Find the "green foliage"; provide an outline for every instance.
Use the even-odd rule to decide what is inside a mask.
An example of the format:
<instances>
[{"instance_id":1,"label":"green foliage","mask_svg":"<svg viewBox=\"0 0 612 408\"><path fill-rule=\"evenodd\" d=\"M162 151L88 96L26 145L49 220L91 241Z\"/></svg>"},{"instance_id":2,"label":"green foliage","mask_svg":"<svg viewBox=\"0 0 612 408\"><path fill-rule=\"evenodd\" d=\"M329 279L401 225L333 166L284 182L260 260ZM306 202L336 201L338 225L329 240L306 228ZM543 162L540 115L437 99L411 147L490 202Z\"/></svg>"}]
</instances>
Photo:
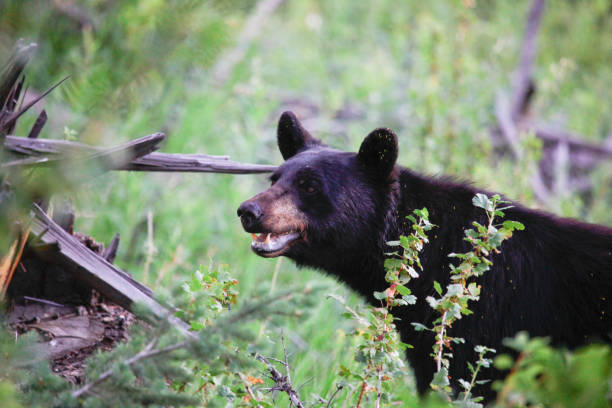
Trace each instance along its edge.
<instances>
[{"instance_id":1,"label":"green foliage","mask_svg":"<svg viewBox=\"0 0 612 408\"><path fill-rule=\"evenodd\" d=\"M610 347L599 344L588 345L573 352L550 346L546 339L538 338L530 339L526 333L519 333L515 338L507 339L506 345L518 352L518 358L513 362L510 356L502 355L495 358L495 366L500 369L512 369L505 382L496 384L499 393L498 402L501 407L521 407L542 405L560 407L609 407L612 402L611 388L612 380L612 351Z\"/></svg>"},{"instance_id":2,"label":"green foliage","mask_svg":"<svg viewBox=\"0 0 612 408\"><path fill-rule=\"evenodd\" d=\"M529 1L356 2L352 0L286 2L265 24L227 85L219 88L208 83L209 68L219 54L234 42L254 1L127 1L83 0L67 2L81 6L94 21L94 30L83 29L75 20L55 7L64 1L12 0L0 2L0 56L20 37L40 44L27 73L30 89L38 92L66 75L72 75L65 87L47 97L44 106L51 118L41 137L64 138L64 128L73 129L80 140L108 145L163 129L169 136L164 151L231 155L233 159L252 162L281 163L272 128L279 108L297 107L314 116L315 132L333 147L354 151L368 131L377 126L390 126L400 135L400 163L430 174L451 173L533 206L530 182L542 145L531 135L523 135L524 160L518 162L496 154L489 136L495 93L507 89L515 67ZM142 265L147 253L146 213L152 211L155 229L151 239L158 251L152 260L149 284L159 293L190 277L195 269L213 257L232 266L243 298L255 299L287 286L307 287L312 281L322 282L333 292L342 294L350 308L359 309L360 299L320 273L254 257L234 212L241 201L266 185L265 177L115 173L102 176L72 192L77 212L76 228L106 242L118 231L122 238L117 263L142 281ZM607 103L612 88L610 2L606 0L550 0L543 19L534 74L537 90L530 114L536 121L555 124L598 143L611 131L612 104ZM302 395L329 396L335 391L340 364L355 372L362 368L346 350L357 346L350 321L336 318L344 309L336 302L320 302L248 323L261 339L267 339L263 327L284 327L290 341L293 375ZM594 188L589 197L561 192L548 206L559 214L612 224L611 166L603 165L591 177ZM407 406L445 406L435 395L421 402L403 382L394 386L393 394ZM16 133L24 136L35 115L24 118ZM345 122L337 119L354 108L363 113ZM44 185L58 187L58 181L51 176ZM55 386L51 376L41 382ZM295 316L311 312L297 322ZM286 402L279 395L278 406Z\"/></svg>"},{"instance_id":3,"label":"green foliage","mask_svg":"<svg viewBox=\"0 0 612 408\"><path fill-rule=\"evenodd\" d=\"M175 292L174 299L178 317L187 318L196 336L190 339L179 333L166 321L158 321L151 324L139 324L132 327L129 342L121 344L110 352L100 353L88 358L85 384L73 386L51 372L45 360L30 361L28 348L37 339L34 332L15 341L6 331L0 331L0 358L7 359L0 368L0 392L9 406L45 407L166 406L190 406L202 404L209 406L256 406L259 401L261 406L270 406L269 395L265 393L252 354L259 346L250 322L262 320L271 316L290 313L294 310L307 308L318 293L318 288L295 289L243 302L240 306L230 310L228 306L237 304L236 280L229 275L225 266L210 266L199 270ZM22 393L16 394L17 387Z\"/></svg>"},{"instance_id":4,"label":"green foliage","mask_svg":"<svg viewBox=\"0 0 612 408\"><path fill-rule=\"evenodd\" d=\"M353 383L352 389L357 390L351 399L359 404L363 398L375 400L377 405L390 403L396 400L392 383L407 377L407 372L403 362L403 350L412 346L399 341L395 328L394 318L391 312L394 307L410 305L416 303L416 298L407 286L410 280L419 276L417 269L422 270L418 254L428 240L426 233L435 227L428 221L428 211L424 208L413 213L407 217L412 223L413 232L407 236L401 236L399 241L388 242L389 247L399 247L400 251L389 253L391 257L385 260L385 278L390 286L382 292L374 292L374 297L381 301L381 307L367 307L364 311L351 309L341 298L332 295L332 297L342 303L348 312L345 316L356 320L360 325L353 334L359 341L355 358L360 365L356 370L345 366L340 366L340 376Z\"/></svg>"},{"instance_id":5,"label":"green foliage","mask_svg":"<svg viewBox=\"0 0 612 408\"><path fill-rule=\"evenodd\" d=\"M456 258L462 262L457 266L450 264L450 282L444 293L439 283L434 281L434 288L440 298L426 297L427 303L441 316L433 322L433 327L425 329L432 331L435 335L436 341L433 347L433 357L436 361L437 373L431 385L434 390L450 393L450 383L442 378L447 376L450 363L452 343L461 343L463 339L450 336L447 330L453 323L464 315L473 314L469 307L469 302L479 300L480 287L473 279L481 276L490 269L492 262L489 258L491 254L499 252L499 248L503 241L511 237L514 230L521 230L525 227L518 221L506 221L502 224L495 224L495 218L504 216L503 210L511 206L499 207L509 202L500 199L500 195L495 195L491 198L479 192L472 200L474 206L484 209L487 217L487 224L483 225L474 220L472 224L475 228L466 230L464 239L473 246L473 250L462 254L449 253L449 257ZM475 382L478 371L481 367L489 364L489 360L484 358L484 353L496 351L482 346L476 346L479 357L476 368L470 367L473 376L469 383L464 379L458 379L464 390L464 400L468 400L469 393ZM425 328L419 324L418 329Z\"/></svg>"}]
</instances>

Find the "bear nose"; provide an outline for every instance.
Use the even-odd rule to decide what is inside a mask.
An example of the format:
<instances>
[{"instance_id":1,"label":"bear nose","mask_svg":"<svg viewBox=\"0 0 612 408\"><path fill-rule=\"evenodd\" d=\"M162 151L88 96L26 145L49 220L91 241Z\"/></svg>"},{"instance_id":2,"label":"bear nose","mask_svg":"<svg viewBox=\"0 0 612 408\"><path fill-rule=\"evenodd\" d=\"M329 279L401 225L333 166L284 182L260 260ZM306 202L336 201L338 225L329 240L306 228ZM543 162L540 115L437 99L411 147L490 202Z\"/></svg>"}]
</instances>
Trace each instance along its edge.
<instances>
[{"instance_id":1,"label":"bear nose","mask_svg":"<svg viewBox=\"0 0 612 408\"><path fill-rule=\"evenodd\" d=\"M259 205L255 202L247 201L243 203L238 207L237 214L240 218L243 226L245 230L253 229L257 225L263 214Z\"/></svg>"}]
</instances>

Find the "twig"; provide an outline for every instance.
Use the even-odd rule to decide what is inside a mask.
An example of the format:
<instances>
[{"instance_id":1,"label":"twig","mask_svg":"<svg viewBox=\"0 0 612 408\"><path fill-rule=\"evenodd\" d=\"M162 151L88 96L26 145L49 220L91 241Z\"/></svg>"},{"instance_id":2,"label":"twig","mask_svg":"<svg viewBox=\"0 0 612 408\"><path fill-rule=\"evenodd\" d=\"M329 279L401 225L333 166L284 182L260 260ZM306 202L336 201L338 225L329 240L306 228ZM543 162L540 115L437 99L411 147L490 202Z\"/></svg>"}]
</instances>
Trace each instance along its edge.
<instances>
[{"instance_id":1,"label":"twig","mask_svg":"<svg viewBox=\"0 0 612 408\"><path fill-rule=\"evenodd\" d=\"M248 385L245 385L245 388L251 399L255 400L253 401L258 401L258 400L253 393L251 389ZM257 407L259 408L263 407L261 405L257 404Z\"/></svg>"},{"instance_id":2,"label":"twig","mask_svg":"<svg viewBox=\"0 0 612 408\"><path fill-rule=\"evenodd\" d=\"M169 353L171 352L187 346L191 340L183 341L161 349L153 349L157 343L159 337L156 337L141 351L137 354L124 362L125 365L130 366L142 360L153 357ZM78 398L87 393L90 393L92 388L97 386L111 377L114 371L113 369L109 369L101 374L96 380L76 390L72 394L72 398Z\"/></svg>"},{"instance_id":3,"label":"twig","mask_svg":"<svg viewBox=\"0 0 612 408\"><path fill-rule=\"evenodd\" d=\"M48 118L45 110L43 109L38 116L27 137L31 139L36 139L40 133L42 129L46 123Z\"/></svg>"},{"instance_id":4,"label":"twig","mask_svg":"<svg viewBox=\"0 0 612 408\"><path fill-rule=\"evenodd\" d=\"M289 397L291 404L296 406L298 408L305 408L304 404L300 401L298 393L294 390L290 380L290 376L283 376L272 364L268 359L258 354L256 357L256 359L264 363L270 374L270 378L276 385L270 388L269 387L269 391L281 391L286 393ZM286 364L287 372L289 372L289 368ZM285 354L285 359L287 358Z\"/></svg>"},{"instance_id":5,"label":"twig","mask_svg":"<svg viewBox=\"0 0 612 408\"><path fill-rule=\"evenodd\" d=\"M284 339L284 335L281 329L281 341L283 349L284 360L284 364L286 369L287 377L287 381L290 385L291 383L290 372L290 368L288 360L288 356Z\"/></svg>"},{"instance_id":6,"label":"twig","mask_svg":"<svg viewBox=\"0 0 612 408\"><path fill-rule=\"evenodd\" d=\"M66 307L65 305L51 301L34 297L23 295L23 299L48 305L58 307Z\"/></svg>"},{"instance_id":7,"label":"twig","mask_svg":"<svg viewBox=\"0 0 612 408\"><path fill-rule=\"evenodd\" d=\"M331 404L333 400L336 396L344 387L345 386L341 385L337 384L337 388L336 389L329 399L327 403L326 408L330 408Z\"/></svg>"},{"instance_id":8,"label":"twig","mask_svg":"<svg viewBox=\"0 0 612 408\"><path fill-rule=\"evenodd\" d=\"M356 408L360 408L361 406L361 402L367 386L367 382L364 380L362 383L360 392L357 403Z\"/></svg>"}]
</instances>

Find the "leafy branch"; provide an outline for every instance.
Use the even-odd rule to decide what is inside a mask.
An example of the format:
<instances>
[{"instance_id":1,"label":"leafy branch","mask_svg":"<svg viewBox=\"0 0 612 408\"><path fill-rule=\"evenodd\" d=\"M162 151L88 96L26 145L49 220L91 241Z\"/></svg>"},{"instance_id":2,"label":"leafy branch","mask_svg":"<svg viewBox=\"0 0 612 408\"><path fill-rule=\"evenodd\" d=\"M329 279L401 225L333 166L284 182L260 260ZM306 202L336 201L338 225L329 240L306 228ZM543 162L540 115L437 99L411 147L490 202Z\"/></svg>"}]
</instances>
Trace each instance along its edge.
<instances>
[{"instance_id":1,"label":"leafy branch","mask_svg":"<svg viewBox=\"0 0 612 408\"><path fill-rule=\"evenodd\" d=\"M348 312L346 316L351 317L360 323L361 328L356 331L356 335L362 339L356 358L360 362L365 366L362 373L351 372L347 367L341 367L340 376L358 379L361 384L356 407L360 407L364 396L369 392L375 392L374 406L378 408L385 396L383 392L384 382L397 376L398 372L404 367L401 355L398 350L402 351L411 346L400 341L395 330L394 318L391 312L393 307L410 305L416 303L416 298L407 286L411 279L419 277L419 273L422 269L418 254L428 241L427 232L435 226L429 222L427 209L423 208L406 217L412 222L412 233L407 236L401 236L398 241L391 241L387 243L390 247L400 247L395 251L386 255L392 256L385 260L385 278L389 286L381 292L374 292L374 297L382 302L379 308L372 307L368 308L366 313L361 313L347 306L342 300L335 296L331 296L342 303Z\"/></svg>"},{"instance_id":2,"label":"leafy branch","mask_svg":"<svg viewBox=\"0 0 612 408\"><path fill-rule=\"evenodd\" d=\"M412 323L416 330L431 330L435 335L435 342L433 348L433 356L436 363L436 374L431 385L433 389L450 392L448 377L448 371L452 355L450 351L452 343L463 343L465 339L449 336L448 330L454 322L462 317L473 313L468 306L469 301L479 301L481 287L474 280L490 269L492 262L489 258L493 253L499 253L499 248L506 239L510 238L515 230L523 230L524 226L518 221L505 221L499 225L495 220L504 216L503 210L512 206L502 206L510 202L504 201L498 194L489 199L485 194L478 193L472 200L474 206L484 209L486 214L486 226L474 221L472 224L474 228L466 230L464 240L468 242L473 246L473 250L463 253L450 253L449 257L460 259L461 263L457 266L450 264L451 281L443 294L440 283L434 281L434 289L440 297L436 299L431 296L426 298L429 305L439 313L440 317L433 322L433 328L428 328L420 323ZM477 365L476 374L484 362L480 359L481 365ZM494 350L485 348L478 350L490 352ZM471 385L469 389L473 386L474 376Z\"/></svg>"}]
</instances>

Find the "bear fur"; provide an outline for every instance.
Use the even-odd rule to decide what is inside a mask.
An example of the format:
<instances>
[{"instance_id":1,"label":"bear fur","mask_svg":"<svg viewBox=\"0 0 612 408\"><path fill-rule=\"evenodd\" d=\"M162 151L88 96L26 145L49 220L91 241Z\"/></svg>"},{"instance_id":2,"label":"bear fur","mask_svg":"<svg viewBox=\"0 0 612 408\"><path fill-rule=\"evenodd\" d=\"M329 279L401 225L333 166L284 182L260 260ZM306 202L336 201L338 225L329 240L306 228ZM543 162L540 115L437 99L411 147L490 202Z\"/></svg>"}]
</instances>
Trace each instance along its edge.
<instances>
[{"instance_id":1,"label":"bear fur","mask_svg":"<svg viewBox=\"0 0 612 408\"><path fill-rule=\"evenodd\" d=\"M397 165L398 144L396 135L388 129L376 129L365 138L358 153L347 153L327 147L309 134L291 112L284 112L278 124L278 145L285 161L271 176L272 187L243 203L238 210L244 229L253 234L252 250L264 257L286 256L300 265L317 268L340 279L375 305L380 305L372 293L386 289L384 265L385 255L393 250L385 244L411 232L411 225L405 218L415 209L426 207L436 228L427 234L430 240L421 253L423 272L408 285L418 300L416 304L392 309L401 340L415 347L406 351L414 371L419 392L426 391L435 371L432 355L433 333L415 331L410 322L419 322L430 327L437 315L426 302L426 296L434 296L433 281L438 281L444 287L449 283L449 253L462 253L472 249L464 239L464 231L475 220L485 224L485 211L472 205L472 197L481 189L446 178L427 177ZM561 218L512 203L513 207L505 211L505 219L522 222L526 228L501 245L501 253L492 256L493 267L477 280L482 287L480 301L469 303L473 314L456 321L450 331L450 335L465 338L465 344L455 344L449 373L452 381L471 378L466 364L477 360L474 345L482 345L506 352L501 340L526 330L532 336L547 336L556 345L574 347L596 338L610 342L612 303L612 228ZM480 378L499 379L503 374L491 369L484 372ZM474 391L490 400L493 395L488 385Z\"/></svg>"}]
</instances>

